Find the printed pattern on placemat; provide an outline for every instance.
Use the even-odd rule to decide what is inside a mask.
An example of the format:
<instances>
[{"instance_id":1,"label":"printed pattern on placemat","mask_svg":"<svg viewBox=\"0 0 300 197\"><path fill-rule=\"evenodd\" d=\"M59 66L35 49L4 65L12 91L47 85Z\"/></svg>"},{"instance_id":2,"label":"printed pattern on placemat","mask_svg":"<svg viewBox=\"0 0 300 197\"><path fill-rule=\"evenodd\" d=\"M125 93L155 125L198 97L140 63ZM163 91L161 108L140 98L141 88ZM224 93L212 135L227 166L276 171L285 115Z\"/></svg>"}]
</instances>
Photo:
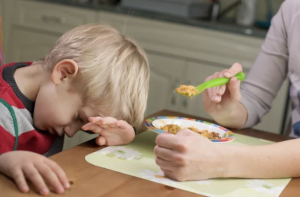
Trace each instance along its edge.
<instances>
[{"instance_id":1,"label":"printed pattern on placemat","mask_svg":"<svg viewBox=\"0 0 300 197\"><path fill-rule=\"evenodd\" d=\"M148 131L138 135L132 143L124 146L111 146L99 150L86 156L86 161L94 165L129 175L166 185L202 195L213 197L241 197L239 196L248 197L278 197L291 179L216 179L197 181L178 182L165 177L163 173L155 162L155 156L152 149L155 147L155 139L157 135L156 133ZM238 146L249 145L260 145L271 144L272 142L255 138L237 134L236 134L236 140L229 143Z\"/></svg>"}]
</instances>

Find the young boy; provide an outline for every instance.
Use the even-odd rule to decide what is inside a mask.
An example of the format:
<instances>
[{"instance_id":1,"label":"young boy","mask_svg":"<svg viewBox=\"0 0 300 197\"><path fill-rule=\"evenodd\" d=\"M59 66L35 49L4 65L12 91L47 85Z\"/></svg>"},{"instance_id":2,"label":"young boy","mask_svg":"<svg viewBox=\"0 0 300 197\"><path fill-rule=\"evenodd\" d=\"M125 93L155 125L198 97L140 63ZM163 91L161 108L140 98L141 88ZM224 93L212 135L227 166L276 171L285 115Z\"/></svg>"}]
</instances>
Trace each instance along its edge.
<instances>
[{"instance_id":1,"label":"young boy","mask_svg":"<svg viewBox=\"0 0 300 197\"><path fill-rule=\"evenodd\" d=\"M65 134L70 138L80 129L92 131L100 135L96 140L99 145L116 145L130 143L135 135L133 127L137 129L141 126L146 106L149 86L149 67L145 53L134 41L123 35L115 29L109 26L97 24L91 24L78 27L64 34L57 42L51 51L41 60L31 63L15 63L6 65L0 68L0 172L12 178L22 192L27 192L29 188L25 179L29 179L42 195L46 195L50 192L46 183L58 193L61 193L70 186L64 172L57 164L41 155L51 151L56 137Z\"/></svg>"}]
</instances>

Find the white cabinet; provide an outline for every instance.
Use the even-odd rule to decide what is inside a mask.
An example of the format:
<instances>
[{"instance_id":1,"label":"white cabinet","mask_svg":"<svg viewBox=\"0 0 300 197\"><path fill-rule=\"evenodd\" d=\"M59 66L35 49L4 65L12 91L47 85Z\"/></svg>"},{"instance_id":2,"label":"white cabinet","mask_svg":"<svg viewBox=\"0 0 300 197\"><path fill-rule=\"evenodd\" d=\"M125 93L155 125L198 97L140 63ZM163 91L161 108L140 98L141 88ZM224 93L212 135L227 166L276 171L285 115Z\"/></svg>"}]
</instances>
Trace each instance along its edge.
<instances>
[{"instance_id":1,"label":"white cabinet","mask_svg":"<svg viewBox=\"0 0 300 197\"><path fill-rule=\"evenodd\" d=\"M11 40L11 45L10 50L11 50L7 57L8 62L29 61L34 61L43 58L47 53L54 45L54 44L59 37L59 36L48 35L37 31L34 32L20 28L16 28L12 31Z\"/></svg>"},{"instance_id":2,"label":"white cabinet","mask_svg":"<svg viewBox=\"0 0 300 197\"><path fill-rule=\"evenodd\" d=\"M182 82L185 73L184 66L186 61L179 59L161 56L156 54L148 53L149 60L151 73L150 76L150 88L147 108L146 115L152 114L160 110L167 109L178 111L179 95L174 93L175 88L179 86Z\"/></svg>"},{"instance_id":3,"label":"white cabinet","mask_svg":"<svg viewBox=\"0 0 300 197\"><path fill-rule=\"evenodd\" d=\"M52 47L60 36L68 30L87 23L95 22L96 17L96 13L93 11L48 3L24 0L9 0L14 8L14 12L10 11L12 14L8 15L10 19L11 26L10 30L9 43L6 56L7 62L24 61L24 60L31 61L36 60L44 56Z\"/></svg>"},{"instance_id":4,"label":"white cabinet","mask_svg":"<svg viewBox=\"0 0 300 197\"><path fill-rule=\"evenodd\" d=\"M0 15L3 19L3 14L4 8L5 4L4 6L5 2L6 1L2 0L0 2Z\"/></svg>"},{"instance_id":5,"label":"white cabinet","mask_svg":"<svg viewBox=\"0 0 300 197\"><path fill-rule=\"evenodd\" d=\"M202 62L206 61L226 68L236 62L241 63L247 70L251 67L258 53L263 40L258 38L211 30L203 28L164 22L160 21L137 17L101 11L98 15L98 21L108 23L120 29L121 32L137 40L143 47L149 51L153 51L174 56L178 58L187 59L194 61L198 61Z\"/></svg>"},{"instance_id":6,"label":"white cabinet","mask_svg":"<svg viewBox=\"0 0 300 197\"><path fill-rule=\"evenodd\" d=\"M2 18L3 35L4 47L4 55L5 57L8 53L9 39L12 25L11 20L14 13L14 4L15 0L0 0L0 15Z\"/></svg>"},{"instance_id":7,"label":"white cabinet","mask_svg":"<svg viewBox=\"0 0 300 197\"><path fill-rule=\"evenodd\" d=\"M71 29L84 24L95 22L96 18L96 14L94 11L78 8L50 3L41 2L24 0L18 0L15 5L15 9L14 16L13 20L14 24L26 27L37 29L44 31L53 32L57 32L62 34Z\"/></svg>"}]
</instances>

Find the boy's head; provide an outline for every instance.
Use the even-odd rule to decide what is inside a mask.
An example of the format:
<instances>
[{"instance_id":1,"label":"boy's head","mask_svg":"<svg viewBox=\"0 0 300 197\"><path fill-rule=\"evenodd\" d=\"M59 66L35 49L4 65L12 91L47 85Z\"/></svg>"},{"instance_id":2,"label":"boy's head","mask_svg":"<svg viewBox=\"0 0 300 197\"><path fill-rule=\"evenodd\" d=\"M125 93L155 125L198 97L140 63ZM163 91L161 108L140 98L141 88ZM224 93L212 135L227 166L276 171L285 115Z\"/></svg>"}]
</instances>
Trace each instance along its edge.
<instances>
[{"instance_id":1,"label":"boy's head","mask_svg":"<svg viewBox=\"0 0 300 197\"><path fill-rule=\"evenodd\" d=\"M88 24L73 29L64 34L56 43L52 50L41 60L34 64L41 64L49 77L42 84L37 95L34 113L34 123L37 128L48 130L52 133L57 133L61 135L64 131L69 136L73 136L88 120L89 117L96 116L109 116L124 120L135 127L139 127L142 123L147 102L149 83L149 66L145 52L140 48L136 42L123 35L117 30L110 26L98 24Z\"/></svg>"}]
</instances>

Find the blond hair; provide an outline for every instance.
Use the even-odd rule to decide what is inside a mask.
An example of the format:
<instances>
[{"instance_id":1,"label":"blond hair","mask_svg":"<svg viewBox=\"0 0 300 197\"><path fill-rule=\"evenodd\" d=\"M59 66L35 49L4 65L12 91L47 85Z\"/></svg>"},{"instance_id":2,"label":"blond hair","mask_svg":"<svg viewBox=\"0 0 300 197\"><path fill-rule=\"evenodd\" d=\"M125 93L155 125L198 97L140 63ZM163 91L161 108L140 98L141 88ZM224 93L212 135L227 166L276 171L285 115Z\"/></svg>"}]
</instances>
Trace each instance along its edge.
<instances>
[{"instance_id":1,"label":"blond hair","mask_svg":"<svg viewBox=\"0 0 300 197\"><path fill-rule=\"evenodd\" d=\"M65 33L56 43L50 52L40 61L44 66L47 71L51 72L57 63L65 59L72 59L79 65L79 72L76 87L82 92L84 92L84 99L86 103L99 108L107 112L105 115L124 120L133 126L139 128L144 118L144 113L146 108L149 86L149 78L150 72L147 58L145 53L135 41L123 35L116 29L108 25L98 24L90 24L77 27Z\"/></svg>"}]
</instances>

